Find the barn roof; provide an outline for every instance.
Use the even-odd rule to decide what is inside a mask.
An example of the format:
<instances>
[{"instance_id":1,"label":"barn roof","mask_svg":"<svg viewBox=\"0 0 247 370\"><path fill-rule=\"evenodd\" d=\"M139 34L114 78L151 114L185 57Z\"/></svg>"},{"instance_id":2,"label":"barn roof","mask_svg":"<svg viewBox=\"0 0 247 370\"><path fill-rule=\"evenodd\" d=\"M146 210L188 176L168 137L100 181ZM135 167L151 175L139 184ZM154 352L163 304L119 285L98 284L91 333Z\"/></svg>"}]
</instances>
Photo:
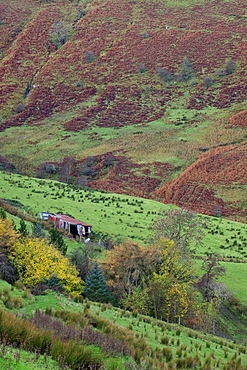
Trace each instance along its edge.
<instances>
[{"instance_id":1,"label":"barn roof","mask_svg":"<svg viewBox=\"0 0 247 370\"><path fill-rule=\"evenodd\" d=\"M92 227L92 225L87 224L73 218L66 215L57 214L53 214L58 217L64 221L69 223L72 224L78 225L79 224L83 226L90 227Z\"/></svg>"}]
</instances>

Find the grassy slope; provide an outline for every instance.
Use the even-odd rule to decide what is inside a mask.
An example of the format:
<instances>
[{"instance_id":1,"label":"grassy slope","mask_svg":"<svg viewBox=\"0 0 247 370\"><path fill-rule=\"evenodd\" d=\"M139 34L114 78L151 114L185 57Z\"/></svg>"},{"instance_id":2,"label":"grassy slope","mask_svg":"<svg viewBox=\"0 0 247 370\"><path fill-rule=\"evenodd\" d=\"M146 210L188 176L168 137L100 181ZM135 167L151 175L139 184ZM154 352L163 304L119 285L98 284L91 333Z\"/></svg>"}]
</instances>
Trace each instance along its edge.
<instances>
[{"instance_id":1,"label":"grassy slope","mask_svg":"<svg viewBox=\"0 0 247 370\"><path fill-rule=\"evenodd\" d=\"M126 238L130 238L134 240L145 241L151 233L149 227L154 220L158 217L160 211L165 210L174 206L164 204L151 200L93 190L88 188L76 187L49 180L36 179L14 174L1 172L0 181L0 194L2 199L11 199L20 202L29 209L32 213L38 217L40 211L71 214L74 218L79 219L92 225L95 232L104 232L115 237ZM209 220L209 227L206 231L205 238L206 250L205 247L197 249L197 254L202 255L213 250L225 257L232 257L245 258L246 250L245 241L247 230L247 226L240 223L215 217L205 216L205 220Z\"/></svg>"},{"instance_id":2,"label":"grassy slope","mask_svg":"<svg viewBox=\"0 0 247 370\"><path fill-rule=\"evenodd\" d=\"M203 364L207 357L211 355L211 368L214 369L218 361L219 368L223 368L224 364L232 358L236 354L241 360L243 366L247 365L245 352L246 348L233 343L233 342L218 338L211 335L207 335L190 330L175 324L168 324L145 316L132 314L123 310L117 309L107 305L96 304L90 302L90 308L83 312L87 315L95 315L96 321L106 319L122 328L126 329L126 336L129 337L128 332L134 333L146 341L146 345L155 350L160 351L165 348L170 348L174 361L178 356L178 348L182 351L183 357L187 356L194 356L198 354ZM50 292L45 296L36 296L34 300L31 296L24 303L24 307L12 310L16 312L29 315L37 309L45 310L47 307L49 311L62 310L74 312L81 312L84 310L86 303L76 303L68 299L61 295ZM0 291L9 290L9 294L22 297L24 292L15 288L10 289L7 283L0 281ZM161 342L164 337L168 338L168 342L165 347ZM104 332L103 325L98 329ZM1 302L5 298L0 298Z\"/></svg>"}]
</instances>

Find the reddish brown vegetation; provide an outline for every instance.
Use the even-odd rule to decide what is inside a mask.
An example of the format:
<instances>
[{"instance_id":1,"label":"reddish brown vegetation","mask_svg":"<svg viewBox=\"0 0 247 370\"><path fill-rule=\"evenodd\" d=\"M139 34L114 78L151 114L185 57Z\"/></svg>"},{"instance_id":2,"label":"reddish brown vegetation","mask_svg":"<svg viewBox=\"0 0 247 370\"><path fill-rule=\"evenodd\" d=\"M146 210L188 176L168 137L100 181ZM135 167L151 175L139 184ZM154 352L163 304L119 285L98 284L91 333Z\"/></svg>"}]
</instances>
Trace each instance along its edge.
<instances>
[{"instance_id":1,"label":"reddish brown vegetation","mask_svg":"<svg viewBox=\"0 0 247 370\"><path fill-rule=\"evenodd\" d=\"M133 162L125 156L116 156L109 152L101 155L86 158L85 160L77 161L72 157L65 157L62 163L45 163L41 164L37 172L37 176L42 178L47 177L50 172L51 164L56 170L57 178L62 181L69 181L80 185L83 177L87 186L98 189L122 194L131 195L149 198L154 190L169 176L173 166L167 163L154 162L145 164L145 170L142 164L138 164Z\"/></svg>"},{"instance_id":2,"label":"reddish brown vegetation","mask_svg":"<svg viewBox=\"0 0 247 370\"><path fill-rule=\"evenodd\" d=\"M233 125L237 126L246 127L247 125L247 111L245 110L236 114L230 118L230 124Z\"/></svg>"},{"instance_id":3,"label":"reddish brown vegetation","mask_svg":"<svg viewBox=\"0 0 247 370\"><path fill-rule=\"evenodd\" d=\"M18 115L2 123L2 130L11 126L21 125L28 119L29 123L41 120L57 111L72 109L77 104L85 101L93 95L97 97L94 105L77 112L72 119L65 124L65 129L77 131L93 124L101 126L122 126L128 124L145 123L161 117L169 100L184 93L178 82L163 86L157 74L157 67L163 67L176 74L185 55L189 56L198 77L203 77L202 69L211 74L224 65L226 59L232 58L236 60L240 58L246 64L246 43L240 40L246 36L247 26L241 18L232 16L232 7L227 3L220 7L214 2L209 2L191 9L168 8L162 3L153 2L134 4L129 1L115 1L103 3L93 2L87 10L87 15L81 18L75 25L75 35L59 50L51 54L55 49L50 40L49 30L52 24L62 16L58 7L54 5L45 6L17 37L16 44L7 51L0 69L0 76L4 83L0 90L3 105L13 103L12 109L18 97L22 100L27 82L34 76L34 84L39 86L32 89L26 102L26 110ZM244 73L240 78L225 77L220 88L211 87L207 92L203 86L199 89L192 86L187 108L201 109L208 105L213 105L219 108L226 108L234 102L244 101L247 81ZM242 16L243 6L240 1L234 4L234 14ZM97 58L90 64L86 58L86 54L89 50ZM139 64L145 65L146 72L138 73ZM77 81L83 81L83 89L78 89L75 85ZM147 39L142 36L145 30L148 35Z\"/></svg>"},{"instance_id":4,"label":"reddish brown vegetation","mask_svg":"<svg viewBox=\"0 0 247 370\"><path fill-rule=\"evenodd\" d=\"M225 217L233 214L246 215L239 207L237 202L226 202L215 194L214 185L222 185L226 187L233 185L240 187L246 184L247 152L247 143L237 146L231 145L224 147L220 147L216 149L212 149L201 155L199 159L186 169L178 178L163 186L154 193L157 197L162 198L164 203L171 203L203 213L212 215L216 205L220 206L221 212Z\"/></svg>"}]
</instances>

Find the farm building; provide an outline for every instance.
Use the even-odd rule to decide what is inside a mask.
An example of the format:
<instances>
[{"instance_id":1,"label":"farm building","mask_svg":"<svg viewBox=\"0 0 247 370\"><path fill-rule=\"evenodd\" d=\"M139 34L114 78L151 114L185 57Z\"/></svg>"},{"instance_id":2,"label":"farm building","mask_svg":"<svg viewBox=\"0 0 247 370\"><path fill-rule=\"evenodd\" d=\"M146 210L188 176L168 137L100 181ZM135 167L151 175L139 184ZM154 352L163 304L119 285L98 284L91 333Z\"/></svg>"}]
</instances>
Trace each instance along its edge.
<instances>
[{"instance_id":1,"label":"farm building","mask_svg":"<svg viewBox=\"0 0 247 370\"><path fill-rule=\"evenodd\" d=\"M66 215L56 214L54 213L40 212L40 215L41 219L53 222L57 228L62 228L75 237L78 236L88 238L90 237L91 233L92 226L84 223Z\"/></svg>"}]
</instances>

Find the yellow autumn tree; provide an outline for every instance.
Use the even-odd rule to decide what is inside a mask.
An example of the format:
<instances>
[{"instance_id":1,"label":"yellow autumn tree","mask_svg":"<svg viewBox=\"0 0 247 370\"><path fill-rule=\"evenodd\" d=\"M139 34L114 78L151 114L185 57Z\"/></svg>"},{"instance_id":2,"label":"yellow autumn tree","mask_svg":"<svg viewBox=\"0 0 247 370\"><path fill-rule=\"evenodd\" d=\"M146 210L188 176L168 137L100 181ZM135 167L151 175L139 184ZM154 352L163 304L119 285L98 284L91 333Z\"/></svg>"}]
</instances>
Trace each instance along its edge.
<instances>
[{"instance_id":1,"label":"yellow autumn tree","mask_svg":"<svg viewBox=\"0 0 247 370\"><path fill-rule=\"evenodd\" d=\"M181 317L183 317L187 311L189 307L190 302L189 299L189 286L186 284L181 283L183 284L174 283L170 288L167 295L167 321L177 318L178 320L178 324L180 324Z\"/></svg>"},{"instance_id":2,"label":"yellow autumn tree","mask_svg":"<svg viewBox=\"0 0 247 370\"><path fill-rule=\"evenodd\" d=\"M144 288L152 276L153 271L155 271L158 262L160 258L160 251L156 247L144 247L137 243L129 241L118 246L114 246L112 250L107 252L105 258L101 263L103 269L109 286L121 297L127 294L131 294L136 287Z\"/></svg>"},{"instance_id":3,"label":"yellow autumn tree","mask_svg":"<svg viewBox=\"0 0 247 370\"><path fill-rule=\"evenodd\" d=\"M19 235L18 234L18 233L14 228L12 221L7 218L4 219L0 218L0 251L3 252L7 251L14 243L17 239Z\"/></svg>"},{"instance_id":4,"label":"yellow autumn tree","mask_svg":"<svg viewBox=\"0 0 247 370\"><path fill-rule=\"evenodd\" d=\"M41 282L54 276L60 279L66 292L71 295L77 295L82 292L83 282L78 276L78 272L68 259L61 254L54 246L48 244L44 239L36 238L30 238L26 237L18 240L14 243L11 257L18 270L21 281L27 286L32 287Z\"/></svg>"},{"instance_id":5,"label":"yellow autumn tree","mask_svg":"<svg viewBox=\"0 0 247 370\"><path fill-rule=\"evenodd\" d=\"M155 314L164 317L169 321L178 320L179 324L181 318L185 315L191 303L190 299L194 296L190 293L195 280L196 272L193 267L193 261L187 255L186 258L182 251L178 248L174 242L169 240L159 240L158 244L161 249L161 258L159 268L153 275L153 281L150 285L152 289L150 289L153 304L156 311ZM157 305L157 292L160 292L161 297L159 299L162 304ZM153 286L155 287L155 292L154 290Z\"/></svg>"}]
</instances>

